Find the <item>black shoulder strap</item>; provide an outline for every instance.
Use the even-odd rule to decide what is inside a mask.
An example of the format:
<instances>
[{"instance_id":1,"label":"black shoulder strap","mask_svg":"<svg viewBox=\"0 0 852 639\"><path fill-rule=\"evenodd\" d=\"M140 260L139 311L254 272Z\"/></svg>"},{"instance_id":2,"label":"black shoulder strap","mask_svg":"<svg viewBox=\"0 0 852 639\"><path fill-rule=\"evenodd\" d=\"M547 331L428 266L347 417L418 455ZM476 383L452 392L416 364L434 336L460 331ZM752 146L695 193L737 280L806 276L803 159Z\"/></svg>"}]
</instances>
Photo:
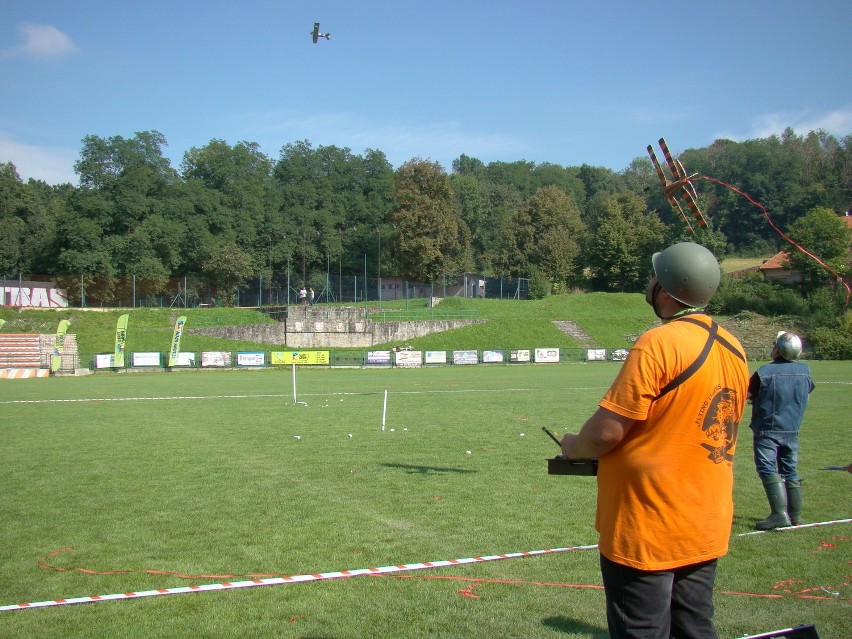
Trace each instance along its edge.
<instances>
[{"instance_id":1,"label":"black shoulder strap","mask_svg":"<svg viewBox=\"0 0 852 639\"><path fill-rule=\"evenodd\" d=\"M708 331L709 335L707 341L697 359L666 385L654 399L655 401L685 382L688 379L700 368L706 360L715 342L718 342L733 353L739 358L745 362L745 359L738 349L735 348L729 341L718 335L718 325L711 318L709 326L700 321L690 317L680 317L677 321L686 321L701 327Z\"/></svg>"}]
</instances>

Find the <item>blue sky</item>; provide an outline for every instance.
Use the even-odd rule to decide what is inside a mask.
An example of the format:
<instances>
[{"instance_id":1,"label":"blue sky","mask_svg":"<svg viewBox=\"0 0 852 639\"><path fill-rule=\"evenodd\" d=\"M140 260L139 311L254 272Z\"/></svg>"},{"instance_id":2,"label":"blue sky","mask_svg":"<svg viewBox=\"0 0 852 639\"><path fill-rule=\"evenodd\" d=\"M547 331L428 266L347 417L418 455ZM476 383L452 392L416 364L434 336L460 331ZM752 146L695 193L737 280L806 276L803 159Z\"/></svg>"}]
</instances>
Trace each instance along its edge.
<instances>
[{"instance_id":1,"label":"blue sky","mask_svg":"<svg viewBox=\"0 0 852 639\"><path fill-rule=\"evenodd\" d=\"M574 166L585 163L621 171L663 135L674 152L706 146L721 137L737 140L765 137L791 126L798 134L821 127L839 138L852 133L852 3L835 0L719 0L707 2L439 0L289 1L104 0L4 2L0 33L0 162L12 162L23 179L78 183L73 168L86 135L131 137L138 131L159 130L169 143L164 153L178 169L185 150L217 140L255 142L275 161L286 144L300 140L349 148L358 155L371 148L383 151L394 168L416 156L438 162L447 170L461 153L487 162L520 160ZM309 35L315 20L333 37L313 45Z\"/></svg>"}]
</instances>

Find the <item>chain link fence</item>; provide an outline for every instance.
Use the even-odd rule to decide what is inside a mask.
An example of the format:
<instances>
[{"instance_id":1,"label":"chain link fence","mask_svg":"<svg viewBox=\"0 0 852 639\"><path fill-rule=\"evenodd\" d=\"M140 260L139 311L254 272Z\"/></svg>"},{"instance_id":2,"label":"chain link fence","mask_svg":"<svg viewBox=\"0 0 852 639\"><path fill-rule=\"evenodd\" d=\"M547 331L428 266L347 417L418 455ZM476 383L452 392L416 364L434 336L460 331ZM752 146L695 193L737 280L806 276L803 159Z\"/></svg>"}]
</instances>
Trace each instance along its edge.
<instances>
[{"instance_id":1,"label":"chain link fence","mask_svg":"<svg viewBox=\"0 0 852 639\"><path fill-rule=\"evenodd\" d=\"M223 293L207 280L193 275L167 278L146 278L141 276L109 277L82 274L57 276L28 274L5 275L0 283L0 306L15 307L39 306L43 307L110 308L181 308L226 306L249 307L277 307L298 304L372 304L390 301L455 297L528 299L529 282L526 278L490 277L469 273L428 284L409 281L396 277L368 278L356 276L342 276L317 271L307 273L304 278L290 273L275 273L270 277L257 277L245 280L231 292ZM302 301L299 292L303 287L306 294Z\"/></svg>"}]
</instances>

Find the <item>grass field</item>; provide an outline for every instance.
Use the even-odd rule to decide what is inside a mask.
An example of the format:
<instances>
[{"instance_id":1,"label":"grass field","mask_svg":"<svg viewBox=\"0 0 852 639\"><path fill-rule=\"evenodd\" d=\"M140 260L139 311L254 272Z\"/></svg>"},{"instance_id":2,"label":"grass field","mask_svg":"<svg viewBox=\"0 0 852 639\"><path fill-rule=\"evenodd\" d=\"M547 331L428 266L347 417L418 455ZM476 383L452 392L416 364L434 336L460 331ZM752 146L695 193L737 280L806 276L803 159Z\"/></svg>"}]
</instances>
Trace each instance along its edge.
<instances>
[{"instance_id":1,"label":"grass field","mask_svg":"<svg viewBox=\"0 0 852 639\"><path fill-rule=\"evenodd\" d=\"M298 404L294 406L291 370L162 373L12 381L0 384L3 445L0 454L0 605L245 580L251 575L297 575L596 544L594 478L547 476L545 459L558 452L540 428L576 431L614 377L618 363L591 364L448 367L429 369L298 369ZM599 638L607 637L596 550L575 551L373 576L0 612L0 636L7 638L76 637L237 637L364 638L438 637ZM845 524L744 536L769 511L751 460L750 432L743 423L736 465L736 512L730 553L721 562L715 600L719 635L729 638L814 622L823 639L847 638L852 620L852 526ZM852 362L812 362L816 384L801 438L806 520L821 522L851 517L852 475L819 469L852 461L848 427L852 404ZM388 390L386 429L381 431L383 391Z\"/></svg>"},{"instance_id":2,"label":"grass field","mask_svg":"<svg viewBox=\"0 0 852 639\"><path fill-rule=\"evenodd\" d=\"M756 267L760 266L772 256L748 258L726 258L721 263L723 273L729 273Z\"/></svg>"}]
</instances>

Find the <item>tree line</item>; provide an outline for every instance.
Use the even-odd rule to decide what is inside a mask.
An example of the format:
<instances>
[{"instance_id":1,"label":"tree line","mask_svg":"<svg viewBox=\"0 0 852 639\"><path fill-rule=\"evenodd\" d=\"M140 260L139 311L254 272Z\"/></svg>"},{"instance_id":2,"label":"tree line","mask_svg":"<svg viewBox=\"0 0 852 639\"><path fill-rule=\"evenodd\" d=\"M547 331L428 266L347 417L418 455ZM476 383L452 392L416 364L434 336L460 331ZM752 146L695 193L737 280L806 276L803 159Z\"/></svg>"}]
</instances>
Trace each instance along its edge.
<instances>
[{"instance_id":1,"label":"tree line","mask_svg":"<svg viewBox=\"0 0 852 639\"><path fill-rule=\"evenodd\" d=\"M80 183L55 186L31 179L24 184L11 161L0 165L0 274L85 275L106 280L136 276L154 293L174 275L199 275L226 301L245 279L292 271L299 278L331 268L342 275L361 274L369 263L370 277L396 275L425 284L471 271L490 276L530 277L530 294L537 296L574 288L601 291L642 291L647 280L651 254L672 242L687 239L706 245L718 255L768 255L786 246L761 209L722 184L731 184L762 204L774 223L840 272L846 269L850 235L840 216L852 206L852 135L839 140L821 130L799 135L789 128L782 135L742 142L718 140L706 148L685 150L679 157L690 173L697 173L698 202L709 223L692 235L666 201L650 158L640 155L622 172L585 164L571 167L525 161L485 163L467 155L458 156L448 173L440 164L415 157L394 170L381 150L369 149L360 155L336 146L314 146L307 140L285 144L276 160L263 154L256 143L215 140L186 152L178 169L162 153L168 142L158 131L137 132L132 138L85 136L75 169ZM827 272L803 261L810 283L827 284Z\"/></svg>"}]
</instances>

